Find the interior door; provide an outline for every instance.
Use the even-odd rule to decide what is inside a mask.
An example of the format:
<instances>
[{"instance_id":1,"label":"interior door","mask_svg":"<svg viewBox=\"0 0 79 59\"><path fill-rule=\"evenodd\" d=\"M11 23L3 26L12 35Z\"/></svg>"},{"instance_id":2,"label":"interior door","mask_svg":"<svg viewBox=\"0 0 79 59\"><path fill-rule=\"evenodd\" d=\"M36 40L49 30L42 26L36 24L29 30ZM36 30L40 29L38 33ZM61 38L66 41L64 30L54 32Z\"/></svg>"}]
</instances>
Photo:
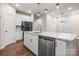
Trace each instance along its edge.
<instances>
[{"instance_id":1,"label":"interior door","mask_svg":"<svg viewBox=\"0 0 79 59\"><path fill-rule=\"evenodd\" d=\"M15 42L15 21L14 23L15 18L14 20L15 16L14 15L6 12L5 14L4 12L4 40L6 44L5 45L5 46L10 44L14 42Z\"/></svg>"}]
</instances>

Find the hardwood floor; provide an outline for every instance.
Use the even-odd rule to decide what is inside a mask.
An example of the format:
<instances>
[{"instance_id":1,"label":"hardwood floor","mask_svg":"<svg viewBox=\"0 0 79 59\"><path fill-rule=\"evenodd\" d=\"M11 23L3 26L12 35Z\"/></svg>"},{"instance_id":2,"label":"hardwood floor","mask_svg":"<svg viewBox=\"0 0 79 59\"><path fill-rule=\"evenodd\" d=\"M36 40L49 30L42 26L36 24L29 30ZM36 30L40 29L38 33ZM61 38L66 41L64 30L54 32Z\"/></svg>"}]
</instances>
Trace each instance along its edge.
<instances>
[{"instance_id":1,"label":"hardwood floor","mask_svg":"<svg viewBox=\"0 0 79 59\"><path fill-rule=\"evenodd\" d=\"M33 54L24 46L22 41L18 42L12 44L8 46L2 50L0 52L0 56L33 56Z\"/></svg>"}]
</instances>

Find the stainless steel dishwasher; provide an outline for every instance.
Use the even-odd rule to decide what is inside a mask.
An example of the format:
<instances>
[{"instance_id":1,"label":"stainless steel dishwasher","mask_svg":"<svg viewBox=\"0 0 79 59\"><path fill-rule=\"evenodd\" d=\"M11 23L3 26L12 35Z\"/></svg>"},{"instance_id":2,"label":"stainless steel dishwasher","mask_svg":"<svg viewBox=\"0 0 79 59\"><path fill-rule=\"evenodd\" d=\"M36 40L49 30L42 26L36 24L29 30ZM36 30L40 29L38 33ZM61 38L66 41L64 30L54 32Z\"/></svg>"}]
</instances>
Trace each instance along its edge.
<instances>
[{"instance_id":1,"label":"stainless steel dishwasher","mask_svg":"<svg viewBox=\"0 0 79 59\"><path fill-rule=\"evenodd\" d=\"M38 52L39 50L38 55L41 56L55 56L55 38L52 38L44 36L39 35L39 47Z\"/></svg>"}]
</instances>

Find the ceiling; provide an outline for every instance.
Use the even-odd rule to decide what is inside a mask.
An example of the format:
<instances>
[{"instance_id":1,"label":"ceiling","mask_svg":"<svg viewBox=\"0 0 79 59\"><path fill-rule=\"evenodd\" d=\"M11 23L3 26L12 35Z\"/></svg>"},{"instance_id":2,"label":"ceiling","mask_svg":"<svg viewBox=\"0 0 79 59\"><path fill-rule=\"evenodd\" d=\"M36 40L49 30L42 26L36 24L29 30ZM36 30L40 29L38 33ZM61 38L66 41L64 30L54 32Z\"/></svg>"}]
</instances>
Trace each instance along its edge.
<instances>
[{"instance_id":1,"label":"ceiling","mask_svg":"<svg viewBox=\"0 0 79 59\"><path fill-rule=\"evenodd\" d=\"M79 3L60 3L60 7L58 11L56 8L56 3L40 3L39 8L37 4L38 3L19 3L19 7L17 7L15 3L10 4L17 9L19 11L21 11L25 13L29 13L28 12L30 9L32 13L37 14L38 10L39 10L42 15L44 13L44 9L47 9L48 10L48 14L49 13L55 12L53 13L61 12L65 13L70 12L75 10L79 10ZM68 10L68 6L69 7L73 8L70 10Z\"/></svg>"}]
</instances>

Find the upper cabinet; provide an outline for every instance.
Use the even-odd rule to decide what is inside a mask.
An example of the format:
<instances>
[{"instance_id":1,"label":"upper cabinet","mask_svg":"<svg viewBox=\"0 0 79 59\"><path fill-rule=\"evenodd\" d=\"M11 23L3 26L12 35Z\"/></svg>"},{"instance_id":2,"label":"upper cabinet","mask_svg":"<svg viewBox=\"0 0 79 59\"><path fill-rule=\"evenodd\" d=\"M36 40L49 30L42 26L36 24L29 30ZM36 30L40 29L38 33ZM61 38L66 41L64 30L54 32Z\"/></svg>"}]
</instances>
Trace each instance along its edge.
<instances>
[{"instance_id":1,"label":"upper cabinet","mask_svg":"<svg viewBox=\"0 0 79 59\"><path fill-rule=\"evenodd\" d=\"M21 22L24 21L33 22L33 15L29 15L31 16L27 15L18 13L16 15L16 25L21 25Z\"/></svg>"}]
</instances>

